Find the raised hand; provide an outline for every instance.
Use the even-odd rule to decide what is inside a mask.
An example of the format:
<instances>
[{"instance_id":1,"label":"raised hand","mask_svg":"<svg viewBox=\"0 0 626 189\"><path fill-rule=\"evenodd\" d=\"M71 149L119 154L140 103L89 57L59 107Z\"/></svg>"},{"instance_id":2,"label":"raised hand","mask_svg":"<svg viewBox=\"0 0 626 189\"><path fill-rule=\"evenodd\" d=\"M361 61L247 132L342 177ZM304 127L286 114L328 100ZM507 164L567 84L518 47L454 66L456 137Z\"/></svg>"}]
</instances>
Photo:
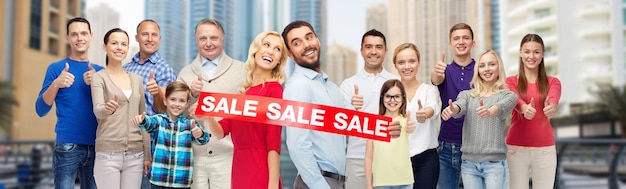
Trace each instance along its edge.
<instances>
[{"instance_id":1,"label":"raised hand","mask_svg":"<svg viewBox=\"0 0 626 189\"><path fill-rule=\"evenodd\" d=\"M483 98L480 98L479 105L480 106L476 109L477 115L481 118L487 118L492 116L493 114L489 109L484 106Z\"/></svg>"},{"instance_id":2,"label":"raised hand","mask_svg":"<svg viewBox=\"0 0 626 189\"><path fill-rule=\"evenodd\" d=\"M192 119L190 124L191 124L192 129L191 130L192 134L194 138L200 138L202 137L204 133L203 130L198 127L197 128L196 121Z\"/></svg>"},{"instance_id":3,"label":"raised hand","mask_svg":"<svg viewBox=\"0 0 626 189\"><path fill-rule=\"evenodd\" d=\"M60 74L53 82L54 85L58 88L67 88L71 86L74 82L74 75L69 72L69 64L67 63L66 62L65 67Z\"/></svg>"},{"instance_id":4,"label":"raised hand","mask_svg":"<svg viewBox=\"0 0 626 189\"><path fill-rule=\"evenodd\" d=\"M547 97L544 103L544 107L543 109L544 115L548 118L553 118L556 112L556 108L557 108L555 104L549 101L549 97L548 99Z\"/></svg>"},{"instance_id":5,"label":"raised hand","mask_svg":"<svg viewBox=\"0 0 626 189\"><path fill-rule=\"evenodd\" d=\"M522 112L524 116L524 118L530 120L534 117L536 113L536 109L534 107L534 98L531 98L530 102L522 107Z\"/></svg>"},{"instance_id":6,"label":"raised hand","mask_svg":"<svg viewBox=\"0 0 626 189\"><path fill-rule=\"evenodd\" d=\"M416 118L418 123L424 123L427 118L426 116L427 116L420 99L418 99L418 109L416 113Z\"/></svg>"},{"instance_id":7,"label":"raised hand","mask_svg":"<svg viewBox=\"0 0 626 189\"><path fill-rule=\"evenodd\" d=\"M417 126L415 122L416 121L413 121L409 116L407 123L407 132L409 133L413 133ZM409 115L412 113L409 111L408 110L407 115Z\"/></svg>"},{"instance_id":8,"label":"raised hand","mask_svg":"<svg viewBox=\"0 0 626 189\"><path fill-rule=\"evenodd\" d=\"M191 82L191 86L190 87L191 91L191 95L194 97L198 97L199 93L202 91L203 85L203 81L202 75L199 74L198 77L198 79Z\"/></svg>"},{"instance_id":9,"label":"raised hand","mask_svg":"<svg viewBox=\"0 0 626 189\"><path fill-rule=\"evenodd\" d=\"M399 121L397 120L393 120L393 121L389 123L388 127L389 135L391 135L392 138L398 138L400 136L401 132L401 127L402 127Z\"/></svg>"},{"instance_id":10,"label":"raised hand","mask_svg":"<svg viewBox=\"0 0 626 189\"><path fill-rule=\"evenodd\" d=\"M460 111L458 107L455 105L453 103L451 99L449 99L448 102L449 106L444 109L441 114L442 119L445 121L449 120L452 116Z\"/></svg>"},{"instance_id":11,"label":"raised hand","mask_svg":"<svg viewBox=\"0 0 626 189\"><path fill-rule=\"evenodd\" d=\"M445 76L445 72L447 65L445 62L445 53L442 53L441 55L441 59L437 62L434 69L434 73L438 76L443 77Z\"/></svg>"},{"instance_id":12,"label":"raised hand","mask_svg":"<svg viewBox=\"0 0 626 189\"><path fill-rule=\"evenodd\" d=\"M353 106L354 106L356 110L360 110L363 106L363 96L359 95L359 91L358 86L356 83L354 86L354 95L352 97L351 102Z\"/></svg>"},{"instance_id":13,"label":"raised hand","mask_svg":"<svg viewBox=\"0 0 626 189\"><path fill-rule=\"evenodd\" d=\"M93 67L91 62L89 62L88 65L88 71L83 74L83 78L85 83L87 84L85 85L90 85L91 83L92 76L96 71Z\"/></svg>"},{"instance_id":14,"label":"raised hand","mask_svg":"<svg viewBox=\"0 0 626 189\"><path fill-rule=\"evenodd\" d=\"M144 112L140 115L136 115L131 121L131 124L135 126L137 126L143 122L144 122L145 116L146 116L146 112Z\"/></svg>"},{"instance_id":15,"label":"raised hand","mask_svg":"<svg viewBox=\"0 0 626 189\"><path fill-rule=\"evenodd\" d=\"M154 70L150 70L149 78L147 84L146 82L146 87L150 94L154 96L158 95L159 91L159 87L155 79L154 78Z\"/></svg>"},{"instance_id":16,"label":"raised hand","mask_svg":"<svg viewBox=\"0 0 626 189\"><path fill-rule=\"evenodd\" d=\"M104 111L105 111L106 114L111 115L119 108L118 100L118 96L116 93L113 100L108 100L110 101L106 102Z\"/></svg>"}]
</instances>

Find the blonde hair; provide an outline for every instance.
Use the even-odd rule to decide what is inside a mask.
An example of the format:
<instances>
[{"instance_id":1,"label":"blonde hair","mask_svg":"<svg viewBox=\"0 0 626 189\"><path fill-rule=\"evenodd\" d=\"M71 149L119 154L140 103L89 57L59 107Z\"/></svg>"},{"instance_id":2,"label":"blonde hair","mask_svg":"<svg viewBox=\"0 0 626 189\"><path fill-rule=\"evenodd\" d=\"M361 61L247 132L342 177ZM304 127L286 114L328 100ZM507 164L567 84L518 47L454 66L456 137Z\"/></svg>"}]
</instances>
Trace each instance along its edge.
<instances>
[{"instance_id":1,"label":"blonde hair","mask_svg":"<svg viewBox=\"0 0 626 189\"><path fill-rule=\"evenodd\" d=\"M257 35L253 41L250 45L248 53L248 57L245 63L246 75L246 79L239 89L240 93L244 94L246 90L250 88L253 84L253 72L256 68L255 55L261 48L263 40L268 36L272 35L280 38L281 43L283 47L281 50L281 57L277 65L273 68L272 73L272 78L277 80L278 82L282 84L285 78L285 73L284 75L283 69L286 63L287 59L287 48L280 34L274 31L266 31Z\"/></svg>"},{"instance_id":2,"label":"blonde hair","mask_svg":"<svg viewBox=\"0 0 626 189\"><path fill-rule=\"evenodd\" d=\"M482 57L488 54L492 54L496 58L499 69L498 77L494 85L491 89L491 92L497 93L499 92L508 90L505 80L506 74L504 70L504 66L500 57L494 50L489 49L480 54L478 61L480 61ZM474 67L474 75L470 83L471 88L470 91L470 95L474 97L479 96L484 89L484 80L480 76L478 72L479 68L479 63L477 62Z\"/></svg>"}]
</instances>

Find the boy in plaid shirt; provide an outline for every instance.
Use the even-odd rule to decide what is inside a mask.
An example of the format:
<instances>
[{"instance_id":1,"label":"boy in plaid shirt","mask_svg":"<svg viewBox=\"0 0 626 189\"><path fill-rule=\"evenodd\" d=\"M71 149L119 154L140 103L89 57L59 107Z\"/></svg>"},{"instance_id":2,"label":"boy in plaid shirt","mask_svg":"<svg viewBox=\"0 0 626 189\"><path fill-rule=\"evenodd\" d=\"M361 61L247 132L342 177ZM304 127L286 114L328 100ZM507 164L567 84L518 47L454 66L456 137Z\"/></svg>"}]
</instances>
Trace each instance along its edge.
<instances>
[{"instance_id":1,"label":"boy in plaid shirt","mask_svg":"<svg viewBox=\"0 0 626 189\"><path fill-rule=\"evenodd\" d=\"M142 130L150 133L157 132L158 136L155 146L155 151L152 157L153 161L148 175L153 189L170 188L189 188L192 182L193 154L191 145L194 140L199 144L204 144L208 143L210 137L207 131L200 127L194 120L186 119L183 113L185 111L189 101L190 90L188 86L181 82L172 82L167 87L164 102L167 112L163 114L157 114L153 116L146 116L145 112L141 115L137 115L132 121L132 125L136 125Z\"/></svg>"}]
</instances>

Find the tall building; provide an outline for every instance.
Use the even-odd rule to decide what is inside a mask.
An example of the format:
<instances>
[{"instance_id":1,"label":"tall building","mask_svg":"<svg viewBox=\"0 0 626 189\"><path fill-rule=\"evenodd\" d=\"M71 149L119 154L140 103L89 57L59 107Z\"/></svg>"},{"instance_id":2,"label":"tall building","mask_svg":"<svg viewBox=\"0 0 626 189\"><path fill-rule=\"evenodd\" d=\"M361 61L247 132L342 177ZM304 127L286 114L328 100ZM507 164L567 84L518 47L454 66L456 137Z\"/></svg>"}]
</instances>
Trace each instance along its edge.
<instances>
[{"instance_id":1,"label":"tall building","mask_svg":"<svg viewBox=\"0 0 626 189\"><path fill-rule=\"evenodd\" d=\"M328 46L326 51L327 53L327 59L324 63L328 65L324 71L328 76L330 80L337 84L340 84L346 78L350 77L356 73L357 60L357 53L349 47L336 44L331 44L333 45Z\"/></svg>"},{"instance_id":2,"label":"tall building","mask_svg":"<svg viewBox=\"0 0 626 189\"><path fill-rule=\"evenodd\" d=\"M159 53L172 67L177 74L183 66L188 65L187 40L181 40L187 37L189 29L189 19L187 19L187 12L188 4L193 1L171 0L145 0L145 18L154 20L160 25L161 39L159 47Z\"/></svg>"},{"instance_id":3,"label":"tall building","mask_svg":"<svg viewBox=\"0 0 626 189\"><path fill-rule=\"evenodd\" d=\"M489 8L490 6L489 14L490 22L491 20L490 26L491 30L490 32L491 36L490 36L492 48L494 50L499 54L503 54L501 47L501 41L500 37L502 32L501 29L501 19L500 4L500 0L489 0Z\"/></svg>"},{"instance_id":4,"label":"tall building","mask_svg":"<svg viewBox=\"0 0 626 189\"><path fill-rule=\"evenodd\" d=\"M476 56L476 52L482 51L485 47L481 46L478 41L485 40L481 35L476 35L486 31L488 25L479 28L478 21L485 18L478 14L478 0L445 0L439 1L417 0L390 0L388 11L389 23L388 46L394 48L402 43L409 42L417 45L421 55L420 66L417 77L420 82L430 83L430 72L438 60L440 60L441 54L445 52L446 56L446 62L452 62L453 52L449 47L449 30L453 25L461 22L469 24L472 28L474 33L474 39L478 43L473 50L473 55ZM395 73L395 70L392 65L386 63L385 68ZM390 50L389 57L392 58L394 50Z\"/></svg>"},{"instance_id":5,"label":"tall building","mask_svg":"<svg viewBox=\"0 0 626 189\"><path fill-rule=\"evenodd\" d=\"M39 118L35 110L35 103L42 85L47 68L50 63L55 62L67 57L70 53L70 48L66 41L66 21L75 17L84 17L84 8L85 2L80 0L51 0L45 1L41 0L19 1L8 0L0 2L1 16L3 28L0 34L2 41L0 70L3 80L11 81L15 87L14 95L19 105L13 108L13 121L10 131L10 139L15 140L55 140L54 128L56 121L56 105L44 118Z\"/></svg>"},{"instance_id":6,"label":"tall building","mask_svg":"<svg viewBox=\"0 0 626 189\"><path fill-rule=\"evenodd\" d=\"M518 70L520 43L523 36L529 33L539 34L543 38L545 47L544 60L546 69L549 75L558 77L561 81L563 91L560 102L560 115L575 114L586 111L587 104L593 102L597 99L594 93L597 88L597 83L616 84L623 84L626 65L624 61L624 21L621 1L601 0L585 0L575 1L553 0L521 1L517 0L501 1L502 20L506 18L506 22L502 22L502 43L503 59L507 66L508 75L517 74Z\"/></svg>"},{"instance_id":7,"label":"tall building","mask_svg":"<svg viewBox=\"0 0 626 189\"><path fill-rule=\"evenodd\" d=\"M323 50L326 46L327 33L326 10L326 0L290 0L290 17L291 21L300 20L306 21L312 25L319 39L320 43L320 48L322 49L320 56L320 61L326 60L325 55L326 51ZM324 70L328 64L321 62L321 69ZM290 64L293 64L293 61L290 61ZM290 65L291 68L294 65Z\"/></svg>"},{"instance_id":8,"label":"tall building","mask_svg":"<svg viewBox=\"0 0 626 189\"><path fill-rule=\"evenodd\" d=\"M86 17L92 25L98 27L92 27L93 38L91 43L91 47L88 52L90 61L105 67L105 62L106 54L102 47L104 45L103 38L107 31L114 28L119 27L119 23L120 19L119 13L112 9L107 3L102 3L95 7L88 10ZM129 41L134 38L131 38L135 36L129 36ZM132 57L133 55L129 53L127 57Z\"/></svg>"}]
</instances>

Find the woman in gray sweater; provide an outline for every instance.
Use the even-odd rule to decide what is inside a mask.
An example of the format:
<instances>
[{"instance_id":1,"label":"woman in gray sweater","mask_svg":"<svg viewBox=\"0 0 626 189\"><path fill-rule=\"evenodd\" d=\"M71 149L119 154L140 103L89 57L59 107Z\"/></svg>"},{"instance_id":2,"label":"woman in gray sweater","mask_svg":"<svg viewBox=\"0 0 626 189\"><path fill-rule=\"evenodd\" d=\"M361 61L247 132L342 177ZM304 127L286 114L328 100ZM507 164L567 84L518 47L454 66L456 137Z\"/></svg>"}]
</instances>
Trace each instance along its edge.
<instances>
[{"instance_id":1,"label":"woman in gray sweater","mask_svg":"<svg viewBox=\"0 0 626 189\"><path fill-rule=\"evenodd\" d=\"M506 188L508 184L508 166L506 160L507 147L505 143L505 121L507 116L510 115L517 102L517 97L513 92L509 91L505 83L505 74L503 65L501 59L495 51L491 50L487 50L479 56L479 60L475 66L475 76L470 83L472 89L463 91L459 94L456 101L448 100L449 106L444 109L442 113L442 119L447 120L451 117L457 118L466 114L463 129L462 138L463 146L461 147L462 157L461 173L463 180L463 184L465 188L474 189L495 189Z\"/></svg>"}]
</instances>

